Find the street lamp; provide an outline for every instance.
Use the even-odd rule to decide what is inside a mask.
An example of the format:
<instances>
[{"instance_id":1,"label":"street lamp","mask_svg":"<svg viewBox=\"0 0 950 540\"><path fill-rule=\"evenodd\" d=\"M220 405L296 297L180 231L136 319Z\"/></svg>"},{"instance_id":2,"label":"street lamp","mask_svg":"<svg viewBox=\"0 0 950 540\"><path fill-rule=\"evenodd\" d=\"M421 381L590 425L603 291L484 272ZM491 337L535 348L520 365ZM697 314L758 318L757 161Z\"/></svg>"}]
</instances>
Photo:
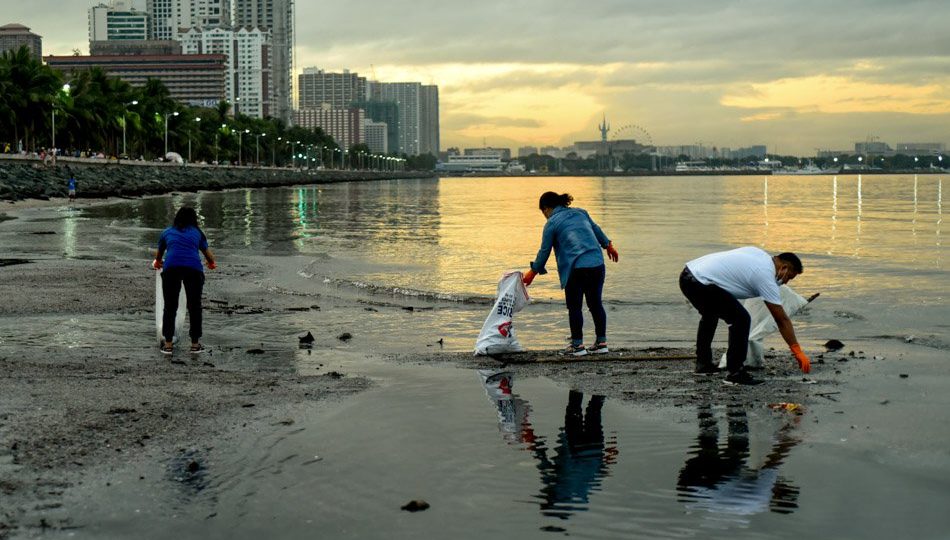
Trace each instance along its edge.
<instances>
[{"instance_id":1,"label":"street lamp","mask_svg":"<svg viewBox=\"0 0 950 540\"><path fill-rule=\"evenodd\" d=\"M52 161L54 164L56 159L55 124L56 103L61 94L64 93L68 96L70 91L70 85L67 83L62 86L61 93L58 92L51 100L52 110L52 122L51 145Z\"/></svg>"},{"instance_id":2,"label":"street lamp","mask_svg":"<svg viewBox=\"0 0 950 540\"><path fill-rule=\"evenodd\" d=\"M123 147L122 154L128 159L127 151L126 146L126 127L127 119L128 105L138 105L139 102L136 99L131 102L126 104L125 109L123 113L122 132L123 142Z\"/></svg>"},{"instance_id":3,"label":"street lamp","mask_svg":"<svg viewBox=\"0 0 950 540\"><path fill-rule=\"evenodd\" d=\"M188 150L188 162L191 163L192 159L192 135L189 131ZM196 124L198 124L200 130L200 124L201 118L196 116L195 120Z\"/></svg>"},{"instance_id":4,"label":"street lamp","mask_svg":"<svg viewBox=\"0 0 950 540\"><path fill-rule=\"evenodd\" d=\"M260 166L260 155L259 157L260 152L259 141L261 136L266 136L266 133L262 133L260 134L255 134L256 144L256 164L259 168Z\"/></svg>"},{"instance_id":5,"label":"street lamp","mask_svg":"<svg viewBox=\"0 0 950 540\"><path fill-rule=\"evenodd\" d=\"M243 162L242 160L243 156L243 134L250 133L250 129L246 129L242 131L238 130L239 138L239 153L238 166L241 166Z\"/></svg>"},{"instance_id":6,"label":"street lamp","mask_svg":"<svg viewBox=\"0 0 950 540\"><path fill-rule=\"evenodd\" d=\"M277 145L281 143L283 139L282 140L282 136L277 138L277 143L273 144L272 145L272 156L271 167L276 167L276 149Z\"/></svg>"},{"instance_id":7,"label":"street lamp","mask_svg":"<svg viewBox=\"0 0 950 540\"><path fill-rule=\"evenodd\" d=\"M175 117L179 116L179 112L175 111L170 113L164 113L164 147L165 151L163 157L167 158L168 150L168 119L170 115Z\"/></svg>"}]
</instances>

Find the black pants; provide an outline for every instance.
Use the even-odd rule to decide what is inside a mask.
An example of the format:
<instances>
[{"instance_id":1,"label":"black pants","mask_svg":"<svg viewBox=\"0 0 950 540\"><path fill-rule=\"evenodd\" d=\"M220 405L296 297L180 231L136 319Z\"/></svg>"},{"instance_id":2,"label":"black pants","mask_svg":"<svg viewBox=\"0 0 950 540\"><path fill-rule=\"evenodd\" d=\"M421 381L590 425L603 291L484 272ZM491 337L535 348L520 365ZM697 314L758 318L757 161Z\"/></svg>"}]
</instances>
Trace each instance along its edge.
<instances>
[{"instance_id":1,"label":"black pants","mask_svg":"<svg viewBox=\"0 0 950 540\"><path fill-rule=\"evenodd\" d=\"M605 280L605 264L597 267L573 269L564 290L565 294L566 305L569 312L569 320L572 342L579 344L583 342L583 323L582 302L586 297L586 302L594 323L597 343L606 341L606 324L607 316L602 301L602 293Z\"/></svg>"},{"instance_id":2,"label":"black pants","mask_svg":"<svg viewBox=\"0 0 950 540\"><path fill-rule=\"evenodd\" d=\"M174 338L175 326L175 321L181 287L184 285L190 322L190 335L192 342L198 342L202 335L202 318L201 297L205 277L203 272L196 269L184 267L165 268L162 273L162 282L164 305L162 334L168 342Z\"/></svg>"},{"instance_id":3,"label":"black pants","mask_svg":"<svg viewBox=\"0 0 950 540\"><path fill-rule=\"evenodd\" d=\"M693 306L699 311L702 317L698 328L696 340L697 367L714 365L711 346L719 319L725 320L729 327L727 362L727 368L730 373L738 372L743 366L747 353L751 319L748 313L738 300L725 290L713 284L704 285L695 279L688 269L684 269L679 278L680 289Z\"/></svg>"}]
</instances>

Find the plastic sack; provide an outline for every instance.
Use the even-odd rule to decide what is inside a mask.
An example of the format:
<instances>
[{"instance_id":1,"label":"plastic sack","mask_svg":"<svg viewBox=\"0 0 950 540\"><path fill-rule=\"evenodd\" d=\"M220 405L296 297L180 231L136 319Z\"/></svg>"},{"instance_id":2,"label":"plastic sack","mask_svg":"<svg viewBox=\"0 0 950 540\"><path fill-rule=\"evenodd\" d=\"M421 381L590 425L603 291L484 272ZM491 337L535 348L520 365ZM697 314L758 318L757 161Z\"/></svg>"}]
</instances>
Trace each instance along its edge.
<instances>
[{"instance_id":1,"label":"plastic sack","mask_svg":"<svg viewBox=\"0 0 950 540\"><path fill-rule=\"evenodd\" d=\"M498 427L504 440L510 444L524 443L530 430L528 419L530 408L527 402L513 394L512 390L514 374L508 371L503 371L479 369L477 373L489 399L496 408L498 419Z\"/></svg>"},{"instance_id":2,"label":"plastic sack","mask_svg":"<svg viewBox=\"0 0 950 540\"><path fill-rule=\"evenodd\" d=\"M523 277L521 271L513 271L504 274L499 282L495 302L486 320L476 341L475 350L475 355L489 355L518 352L524 351L515 334L513 320L514 314L520 311L530 300L527 290L522 281Z\"/></svg>"},{"instance_id":3,"label":"plastic sack","mask_svg":"<svg viewBox=\"0 0 950 540\"><path fill-rule=\"evenodd\" d=\"M751 298L742 301L743 305L748 312L751 320L750 326L749 343L745 365L751 367L762 367L764 359L764 347L762 342L765 337L777 331L778 327L770 312L761 298ZM780 292L783 308L790 318L808 304L808 300L803 297L786 285L780 285ZM725 353L719 363L719 368L726 368L727 362Z\"/></svg>"},{"instance_id":4,"label":"plastic sack","mask_svg":"<svg viewBox=\"0 0 950 540\"><path fill-rule=\"evenodd\" d=\"M162 332L164 305L164 299L162 285L162 272L156 270L155 307L155 317L157 338L159 345L163 344L164 338ZM183 330L186 310L186 294L183 286L179 294L178 308L176 313L173 343L178 343Z\"/></svg>"}]
</instances>

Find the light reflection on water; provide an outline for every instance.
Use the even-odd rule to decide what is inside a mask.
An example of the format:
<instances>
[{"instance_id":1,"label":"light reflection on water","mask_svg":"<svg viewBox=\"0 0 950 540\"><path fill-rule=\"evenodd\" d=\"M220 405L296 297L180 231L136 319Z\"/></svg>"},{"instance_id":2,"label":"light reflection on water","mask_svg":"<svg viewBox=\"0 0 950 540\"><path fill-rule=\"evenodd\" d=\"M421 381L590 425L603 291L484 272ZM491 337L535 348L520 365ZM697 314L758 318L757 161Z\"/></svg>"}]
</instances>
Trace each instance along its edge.
<instances>
[{"instance_id":1,"label":"light reflection on water","mask_svg":"<svg viewBox=\"0 0 950 540\"><path fill-rule=\"evenodd\" d=\"M932 325L946 302L946 249L941 245L942 207L942 175L804 177L602 178L467 178L411 180L177 195L88 210L85 216L113 220L113 230L140 230L130 241L146 252L181 203L197 206L212 244L222 252L222 264L245 253L271 256L302 255L315 258L306 271L317 280L330 279L453 295L491 297L501 272L513 268L525 269L537 250L544 221L536 202L540 192L550 190L573 193L576 206L587 209L620 249L621 263L608 265L605 301L637 307L637 312L618 308L611 316L630 337L669 333L640 321L659 320L667 327L679 327L682 320L663 312L663 307L683 304L675 279L684 262L708 252L743 245L757 245L773 252L792 250L802 255L806 272L792 284L805 293L822 292L822 299L810 321L832 327L834 319L821 319L823 313L887 314L880 321L870 320L878 332L937 332ZM552 275L537 278L531 289L532 297L558 305L562 299L552 265ZM644 305L660 306L655 312L644 313Z\"/></svg>"}]
</instances>

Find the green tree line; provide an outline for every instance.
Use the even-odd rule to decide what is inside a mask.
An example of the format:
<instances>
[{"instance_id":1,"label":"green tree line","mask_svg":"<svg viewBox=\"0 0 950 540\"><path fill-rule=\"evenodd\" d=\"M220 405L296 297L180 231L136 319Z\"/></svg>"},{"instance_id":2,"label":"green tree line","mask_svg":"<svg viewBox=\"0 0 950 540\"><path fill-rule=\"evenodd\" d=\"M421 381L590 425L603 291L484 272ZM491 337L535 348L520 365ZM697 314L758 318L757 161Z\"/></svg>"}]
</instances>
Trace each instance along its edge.
<instances>
[{"instance_id":1,"label":"green tree line","mask_svg":"<svg viewBox=\"0 0 950 540\"><path fill-rule=\"evenodd\" d=\"M191 162L237 163L255 165L366 168L398 168L396 159L373 155L365 145L355 145L349 149L341 149L334 139L319 128L288 127L275 118L257 119L240 114L232 115L229 102L223 101L212 108L190 106L175 101L161 81L152 78L139 88L95 68L66 77L35 58L24 48L0 54L0 150L7 152L40 152L55 146L65 156L84 152L101 153L108 157L151 160L165 157L166 147Z\"/></svg>"}]
</instances>

